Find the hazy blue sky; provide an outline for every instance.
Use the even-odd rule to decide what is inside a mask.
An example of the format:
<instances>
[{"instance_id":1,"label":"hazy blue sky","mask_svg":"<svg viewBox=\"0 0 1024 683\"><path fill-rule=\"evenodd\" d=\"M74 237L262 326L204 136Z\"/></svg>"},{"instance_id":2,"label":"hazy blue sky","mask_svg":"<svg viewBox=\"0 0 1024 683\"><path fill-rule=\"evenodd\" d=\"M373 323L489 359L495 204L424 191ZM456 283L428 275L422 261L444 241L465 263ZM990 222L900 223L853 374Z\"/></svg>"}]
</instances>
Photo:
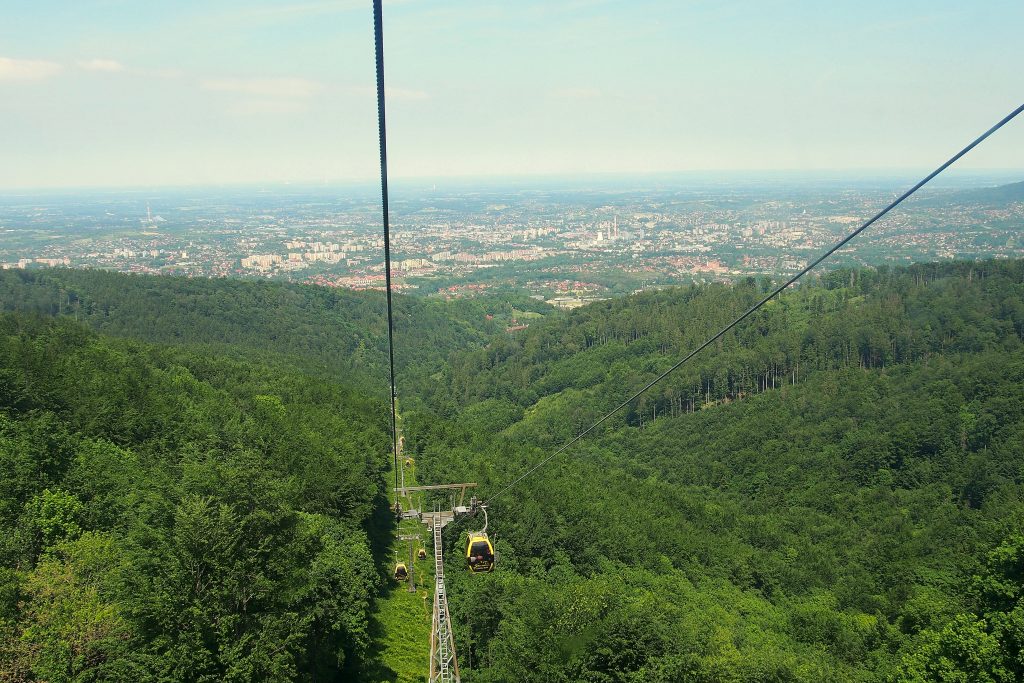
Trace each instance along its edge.
<instances>
[{"instance_id":1,"label":"hazy blue sky","mask_svg":"<svg viewBox=\"0 0 1024 683\"><path fill-rule=\"evenodd\" d=\"M406 1L384 7L391 171L394 177L419 177L720 169L917 168L934 165L1024 100L1024 60L1020 46L1024 2L1016 1L646 1ZM0 187L75 186L374 179L377 171L371 3L351 0L180 0L169 2L102 0L0 0ZM1024 168L1024 119L965 161L973 168Z\"/></svg>"}]
</instances>

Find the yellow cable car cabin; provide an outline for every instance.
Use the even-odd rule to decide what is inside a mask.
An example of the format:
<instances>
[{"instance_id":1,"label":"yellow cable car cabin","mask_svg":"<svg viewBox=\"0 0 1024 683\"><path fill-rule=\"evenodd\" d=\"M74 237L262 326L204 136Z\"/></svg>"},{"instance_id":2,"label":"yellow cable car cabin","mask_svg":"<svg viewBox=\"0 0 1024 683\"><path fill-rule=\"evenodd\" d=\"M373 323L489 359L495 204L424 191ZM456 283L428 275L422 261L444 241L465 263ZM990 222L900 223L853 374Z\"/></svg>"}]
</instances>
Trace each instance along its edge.
<instances>
[{"instance_id":1,"label":"yellow cable car cabin","mask_svg":"<svg viewBox=\"0 0 1024 683\"><path fill-rule=\"evenodd\" d=\"M404 581L408 579L408 571L406 563L397 563L395 567L394 574L394 578L399 581Z\"/></svg>"},{"instance_id":2,"label":"yellow cable car cabin","mask_svg":"<svg viewBox=\"0 0 1024 683\"><path fill-rule=\"evenodd\" d=\"M493 547L486 533L484 532L475 532L469 534L466 554L469 570L474 573L489 572L494 570L495 559Z\"/></svg>"},{"instance_id":3,"label":"yellow cable car cabin","mask_svg":"<svg viewBox=\"0 0 1024 683\"><path fill-rule=\"evenodd\" d=\"M424 548L420 548L418 551L418 559L422 560L426 559L426 552Z\"/></svg>"}]
</instances>

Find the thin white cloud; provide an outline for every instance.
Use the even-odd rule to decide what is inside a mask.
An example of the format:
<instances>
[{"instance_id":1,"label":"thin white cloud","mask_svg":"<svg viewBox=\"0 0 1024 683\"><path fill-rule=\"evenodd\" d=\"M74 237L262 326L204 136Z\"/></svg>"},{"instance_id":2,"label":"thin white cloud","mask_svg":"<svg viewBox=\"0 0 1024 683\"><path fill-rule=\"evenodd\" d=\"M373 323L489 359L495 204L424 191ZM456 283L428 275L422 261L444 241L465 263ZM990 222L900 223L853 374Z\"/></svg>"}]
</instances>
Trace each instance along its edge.
<instances>
[{"instance_id":1,"label":"thin white cloud","mask_svg":"<svg viewBox=\"0 0 1024 683\"><path fill-rule=\"evenodd\" d=\"M253 100L245 100L230 105L227 109L228 113L240 116L263 115L281 115L302 113L309 110L309 106L306 102L290 100L255 99Z\"/></svg>"},{"instance_id":2,"label":"thin white cloud","mask_svg":"<svg viewBox=\"0 0 1024 683\"><path fill-rule=\"evenodd\" d=\"M405 101L414 100L423 100L428 98L428 95L425 91L413 89L394 88L385 86L385 93L386 97L393 100L401 100Z\"/></svg>"},{"instance_id":3,"label":"thin white cloud","mask_svg":"<svg viewBox=\"0 0 1024 683\"><path fill-rule=\"evenodd\" d=\"M166 79L180 79L185 75L182 70L174 68L163 68L161 69L147 70L139 72L145 75L155 78Z\"/></svg>"},{"instance_id":4,"label":"thin white cloud","mask_svg":"<svg viewBox=\"0 0 1024 683\"><path fill-rule=\"evenodd\" d=\"M290 2L273 5L252 8L241 12L235 11L228 17L233 24L239 21L251 20L260 21L277 21L323 15L327 15L355 11L366 11L366 0L327 0L316 2ZM404 4L412 0L384 0L383 4L388 6Z\"/></svg>"},{"instance_id":5,"label":"thin white cloud","mask_svg":"<svg viewBox=\"0 0 1024 683\"><path fill-rule=\"evenodd\" d=\"M388 101L407 101L424 100L429 98L429 94L423 90L415 89L398 88L387 86L385 88L385 95ZM376 97L376 88L373 86L354 86L343 89L343 92L360 97Z\"/></svg>"},{"instance_id":6,"label":"thin white cloud","mask_svg":"<svg viewBox=\"0 0 1024 683\"><path fill-rule=\"evenodd\" d=\"M357 0L341 0L329 2L291 3L282 5L256 8L249 10L244 16L256 18L278 18L284 16L301 16L316 15L341 11L346 11L365 7L365 3L361 3Z\"/></svg>"},{"instance_id":7,"label":"thin white cloud","mask_svg":"<svg viewBox=\"0 0 1024 683\"><path fill-rule=\"evenodd\" d=\"M554 91L555 96L567 99L579 100L584 99L594 99L602 96L602 91L596 88L590 87L571 87Z\"/></svg>"},{"instance_id":8,"label":"thin white cloud","mask_svg":"<svg viewBox=\"0 0 1024 683\"><path fill-rule=\"evenodd\" d=\"M115 60L107 59L95 58L87 60L81 60L77 62L77 66L82 69L90 71L112 73L124 72L127 68L121 63Z\"/></svg>"},{"instance_id":9,"label":"thin white cloud","mask_svg":"<svg viewBox=\"0 0 1024 683\"><path fill-rule=\"evenodd\" d=\"M0 57L0 81L30 81L46 79L57 74L64 68L56 62L41 60L28 60Z\"/></svg>"},{"instance_id":10,"label":"thin white cloud","mask_svg":"<svg viewBox=\"0 0 1024 683\"><path fill-rule=\"evenodd\" d=\"M299 78L268 78L264 79L254 78L231 78L227 79L209 79L201 81L200 87L205 90L212 91L237 93L261 97L278 98L306 98L310 97L323 89L323 85L315 81Z\"/></svg>"},{"instance_id":11,"label":"thin white cloud","mask_svg":"<svg viewBox=\"0 0 1024 683\"><path fill-rule=\"evenodd\" d=\"M902 32L911 29L948 20L956 20L962 18L968 13L964 10L957 10L953 11L937 12L900 20L885 21L863 27L862 31L866 33L887 32L897 31Z\"/></svg>"}]
</instances>

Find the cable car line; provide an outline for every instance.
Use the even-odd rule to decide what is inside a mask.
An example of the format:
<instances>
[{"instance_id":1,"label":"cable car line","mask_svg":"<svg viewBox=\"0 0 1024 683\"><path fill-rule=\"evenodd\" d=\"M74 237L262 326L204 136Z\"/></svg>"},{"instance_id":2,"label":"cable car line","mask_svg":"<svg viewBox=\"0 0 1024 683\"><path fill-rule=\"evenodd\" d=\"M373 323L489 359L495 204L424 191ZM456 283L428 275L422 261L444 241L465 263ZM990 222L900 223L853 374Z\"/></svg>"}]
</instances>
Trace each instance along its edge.
<instances>
[{"instance_id":1,"label":"cable car line","mask_svg":"<svg viewBox=\"0 0 1024 683\"><path fill-rule=\"evenodd\" d=\"M480 503L474 496L469 512L484 511L484 525L481 531L467 533L466 559L469 571L473 573L493 571L495 563L494 546L487 534L488 522L487 505L511 490L557 456L564 452L756 312L767 303L835 253L1021 113L1024 109L1022 104L856 229L831 247L724 327L562 446L531 467L493 495ZM395 475L395 490L406 494L408 490L399 481L399 442L398 437L394 353L394 336L387 167L385 99L383 53L382 0L373 0L377 98L381 177L382 212L384 238L392 439ZM446 524L470 517L461 505L448 512L439 509L432 515L418 513L420 520L430 524L434 535L435 591L431 637L429 683L459 683L460 677L445 587L442 532ZM414 563L410 545L410 564L396 563L395 578L400 580ZM468 484L435 486L430 488L462 487L463 495Z\"/></svg>"},{"instance_id":2,"label":"cable car line","mask_svg":"<svg viewBox=\"0 0 1024 683\"><path fill-rule=\"evenodd\" d=\"M382 0L374 0L374 21L377 101L381 179L382 211L384 242L387 314L390 387L392 448L394 457L395 487L399 488L399 448L397 434L396 390L395 377L392 290L389 216L387 173L386 131L383 48Z\"/></svg>"},{"instance_id":3,"label":"cable car line","mask_svg":"<svg viewBox=\"0 0 1024 683\"><path fill-rule=\"evenodd\" d=\"M399 457L400 443L398 439L395 378L393 316L386 141L385 101L383 49L382 0L373 0L377 99L385 262L391 407L392 442L394 461L396 499L409 491L399 479ZM432 527L434 542L435 580L428 683L461 683L444 577L442 530L445 524L455 518L453 512L445 513L438 510L434 516L420 515L421 521L429 521ZM410 569L415 566L412 558L409 565L398 561L396 552L395 580L412 580ZM493 550L489 565L493 569ZM464 496L467 485L463 484L461 488ZM396 502L396 510L400 510L400 504Z\"/></svg>"},{"instance_id":4,"label":"cable car line","mask_svg":"<svg viewBox=\"0 0 1024 683\"><path fill-rule=\"evenodd\" d=\"M568 449L640 396L659 383L699 353L716 341L814 268L832 255L892 210L1002 127L1024 111L1024 104L1022 104L921 180L852 232L736 318L646 385L565 444L533 466L496 493L485 500L483 504L488 504L516 486L551 460Z\"/></svg>"}]
</instances>

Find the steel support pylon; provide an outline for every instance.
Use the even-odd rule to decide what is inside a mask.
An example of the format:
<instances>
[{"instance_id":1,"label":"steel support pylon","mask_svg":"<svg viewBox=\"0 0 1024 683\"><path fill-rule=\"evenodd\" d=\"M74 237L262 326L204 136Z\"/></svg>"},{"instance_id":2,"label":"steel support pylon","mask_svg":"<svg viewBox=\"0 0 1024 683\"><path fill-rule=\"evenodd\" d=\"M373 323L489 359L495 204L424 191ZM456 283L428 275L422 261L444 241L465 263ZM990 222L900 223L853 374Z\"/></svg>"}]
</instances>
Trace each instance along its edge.
<instances>
[{"instance_id":1,"label":"steel support pylon","mask_svg":"<svg viewBox=\"0 0 1024 683\"><path fill-rule=\"evenodd\" d=\"M435 592L433 610L433 623L431 637L431 649L429 683L460 683L460 678L445 588L442 549L442 534L443 522L440 514L433 518L434 549L435 563Z\"/></svg>"}]
</instances>

